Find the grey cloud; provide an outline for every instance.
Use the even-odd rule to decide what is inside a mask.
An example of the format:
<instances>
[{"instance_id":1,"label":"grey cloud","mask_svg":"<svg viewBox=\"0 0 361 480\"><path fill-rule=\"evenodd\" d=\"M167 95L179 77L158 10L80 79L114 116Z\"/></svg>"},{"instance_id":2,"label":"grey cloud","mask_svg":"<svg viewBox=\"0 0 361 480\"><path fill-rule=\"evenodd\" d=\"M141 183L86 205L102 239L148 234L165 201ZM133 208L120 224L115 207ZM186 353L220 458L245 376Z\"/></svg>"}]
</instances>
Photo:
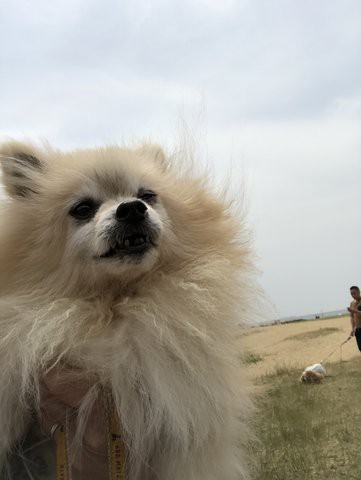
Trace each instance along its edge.
<instances>
[{"instance_id":1,"label":"grey cloud","mask_svg":"<svg viewBox=\"0 0 361 480\"><path fill-rule=\"evenodd\" d=\"M6 85L10 78L18 79L37 93L37 86L49 81L48 76L49 70L68 73L72 82L93 86L96 92L97 72L102 71L104 84L109 80L131 85L134 78L167 83L182 90L196 88L204 91L217 110L220 122L233 118L282 118L312 115L326 111L334 100L346 92L351 96L360 92L361 68L357 59L361 44L361 26L356 20L361 7L357 1L350 2L353 8L346 9L338 2L320 2L316 4L298 4L288 1L269 2L264 0L246 3L233 2L233 7L227 15L218 15L203 2L195 7L188 2L152 2L152 6L141 2L117 2L113 0L106 3L77 1L67 8L59 4L47 6L42 14L35 15L36 10L25 2L5 3L1 41L2 63L8 72L2 83ZM152 101L159 101L155 94Z\"/></svg>"}]
</instances>

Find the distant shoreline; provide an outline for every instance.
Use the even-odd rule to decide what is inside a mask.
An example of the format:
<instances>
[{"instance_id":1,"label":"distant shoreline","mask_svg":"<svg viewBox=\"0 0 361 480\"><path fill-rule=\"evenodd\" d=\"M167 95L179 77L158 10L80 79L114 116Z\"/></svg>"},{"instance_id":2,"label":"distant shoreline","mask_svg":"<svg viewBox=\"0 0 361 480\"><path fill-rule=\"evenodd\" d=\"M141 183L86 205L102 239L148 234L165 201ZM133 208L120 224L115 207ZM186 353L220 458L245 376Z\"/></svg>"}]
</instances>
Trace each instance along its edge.
<instances>
[{"instance_id":1,"label":"distant shoreline","mask_svg":"<svg viewBox=\"0 0 361 480\"><path fill-rule=\"evenodd\" d=\"M348 311L345 309L333 311L325 312L321 312L312 314L296 316L284 317L283 318L270 320L262 323L260 326L266 326L280 324L286 324L290 323L307 321L316 320L328 319L340 317L348 315Z\"/></svg>"}]
</instances>

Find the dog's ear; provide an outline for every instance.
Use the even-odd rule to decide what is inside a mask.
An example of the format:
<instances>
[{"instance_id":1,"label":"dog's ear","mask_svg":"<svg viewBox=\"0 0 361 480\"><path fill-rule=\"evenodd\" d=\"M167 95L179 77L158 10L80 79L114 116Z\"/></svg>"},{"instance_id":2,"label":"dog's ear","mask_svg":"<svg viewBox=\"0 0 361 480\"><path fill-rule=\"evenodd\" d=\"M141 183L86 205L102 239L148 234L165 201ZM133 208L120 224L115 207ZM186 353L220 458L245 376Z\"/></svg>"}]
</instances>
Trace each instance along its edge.
<instances>
[{"instance_id":1,"label":"dog's ear","mask_svg":"<svg viewBox=\"0 0 361 480\"><path fill-rule=\"evenodd\" d=\"M169 164L168 160L164 151L159 145L151 143L145 143L135 151L141 156L145 156L150 158L164 170L168 168Z\"/></svg>"},{"instance_id":2,"label":"dog's ear","mask_svg":"<svg viewBox=\"0 0 361 480\"><path fill-rule=\"evenodd\" d=\"M2 169L2 182L8 195L14 198L26 198L38 194L38 184L39 176L42 175L45 169L45 164L40 158L35 148L28 144L17 142L11 142L0 145L0 162Z\"/></svg>"}]
</instances>

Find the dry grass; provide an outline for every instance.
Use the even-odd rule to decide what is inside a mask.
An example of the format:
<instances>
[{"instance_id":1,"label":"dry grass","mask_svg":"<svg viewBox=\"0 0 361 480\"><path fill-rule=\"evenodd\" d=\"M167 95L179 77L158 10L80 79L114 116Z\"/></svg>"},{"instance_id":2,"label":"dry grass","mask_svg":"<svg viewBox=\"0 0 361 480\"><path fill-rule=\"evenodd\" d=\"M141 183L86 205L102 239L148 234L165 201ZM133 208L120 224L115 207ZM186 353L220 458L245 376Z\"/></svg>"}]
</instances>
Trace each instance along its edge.
<instances>
[{"instance_id":1,"label":"dry grass","mask_svg":"<svg viewBox=\"0 0 361 480\"><path fill-rule=\"evenodd\" d=\"M333 327L327 327L325 328L321 328L317 330L311 331L312 332L301 333L287 337L283 340L291 340L304 341L313 340L319 337L323 338L327 335L343 331L339 328Z\"/></svg>"},{"instance_id":2,"label":"dry grass","mask_svg":"<svg viewBox=\"0 0 361 480\"><path fill-rule=\"evenodd\" d=\"M242 332L239 339L240 351L245 352L249 359L258 358L258 362L246 361L248 374L252 378L257 378L266 374L272 374L279 368L284 366L293 367L302 371L307 366L325 359L336 361L342 357L343 360L350 360L354 357L358 358L359 354L354 338L342 346L342 353L339 347L348 337L350 332L350 320L348 316L330 319L316 320L269 326L250 328Z\"/></svg>"},{"instance_id":3,"label":"dry grass","mask_svg":"<svg viewBox=\"0 0 361 480\"><path fill-rule=\"evenodd\" d=\"M251 445L251 455L254 459L252 480L359 480L361 476L361 444L360 439L361 417L361 357L345 362L328 365L328 372L332 375L319 385L306 385L298 382L300 371L283 368L270 375L259 377L257 383L263 392L258 399L258 413L256 417L256 429L259 440Z\"/></svg>"}]
</instances>

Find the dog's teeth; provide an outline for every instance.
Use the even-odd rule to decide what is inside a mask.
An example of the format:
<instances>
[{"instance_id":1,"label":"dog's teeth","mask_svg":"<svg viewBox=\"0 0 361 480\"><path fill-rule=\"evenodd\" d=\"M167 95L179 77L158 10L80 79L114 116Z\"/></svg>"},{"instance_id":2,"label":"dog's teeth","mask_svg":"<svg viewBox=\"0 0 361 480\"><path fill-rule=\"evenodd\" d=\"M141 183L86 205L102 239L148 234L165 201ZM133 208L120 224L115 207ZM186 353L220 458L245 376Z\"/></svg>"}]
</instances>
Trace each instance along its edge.
<instances>
[{"instance_id":1,"label":"dog's teeth","mask_svg":"<svg viewBox=\"0 0 361 480\"><path fill-rule=\"evenodd\" d=\"M131 246L130 245L130 243L129 239L127 239L124 241L124 245L127 247Z\"/></svg>"}]
</instances>

